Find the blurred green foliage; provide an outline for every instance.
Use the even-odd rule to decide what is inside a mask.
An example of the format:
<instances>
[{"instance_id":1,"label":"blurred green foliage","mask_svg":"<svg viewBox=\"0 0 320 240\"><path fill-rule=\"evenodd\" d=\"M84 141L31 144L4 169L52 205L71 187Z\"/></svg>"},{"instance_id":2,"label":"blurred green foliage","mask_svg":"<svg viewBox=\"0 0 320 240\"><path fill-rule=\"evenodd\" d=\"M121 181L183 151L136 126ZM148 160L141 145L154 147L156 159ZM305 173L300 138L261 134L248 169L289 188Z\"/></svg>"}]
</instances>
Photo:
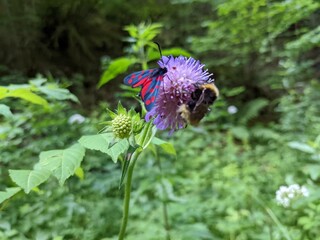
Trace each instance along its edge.
<instances>
[{"instance_id":1,"label":"blurred green foliage","mask_svg":"<svg viewBox=\"0 0 320 240\"><path fill-rule=\"evenodd\" d=\"M83 170L60 186L58 181L47 181L27 195L22 193L10 178L8 169L32 169L39 160L39 152L71 147L82 135L95 135L101 128L99 123L106 120L104 109L108 104L96 104L101 99L114 100L119 83L129 67L135 72L160 57L152 40L160 42L164 49L178 50L179 55L183 49L202 61L215 76L221 95L210 113L198 127L189 127L170 136L165 132L157 135L173 144L175 149L157 138L137 163L133 182L132 203L127 239L196 239L264 239L296 239L313 240L319 238L320 182L320 60L319 3L314 0L297 0L287 1L253 0L211 1L207 0L123 1L116 0L104 1L95 0L85 1L38 1L5 0L0 2L0 54L0 185L1 197L11 198L0 206L0 239L9 240L35 239L39 240L60 239L116 239L122 214L122 191L118 189L122 167L113 163L108 156L89 150L81 164ZM276 204L275 193L280 185L298 183L307 187L311 195L286 208ZM49 76L48 72L61 78L48 78L47 82L29 79L39 72ZM84 123L71 123L67 121L77 112L86 116ZM71 101L77 99L65 88L71 84L70 90L78 96L82 105ZM101 80L102 90L95 90L103 72L107 80ZM132 105L132 99L125 104Z\"/></svg>"}]
</instances>

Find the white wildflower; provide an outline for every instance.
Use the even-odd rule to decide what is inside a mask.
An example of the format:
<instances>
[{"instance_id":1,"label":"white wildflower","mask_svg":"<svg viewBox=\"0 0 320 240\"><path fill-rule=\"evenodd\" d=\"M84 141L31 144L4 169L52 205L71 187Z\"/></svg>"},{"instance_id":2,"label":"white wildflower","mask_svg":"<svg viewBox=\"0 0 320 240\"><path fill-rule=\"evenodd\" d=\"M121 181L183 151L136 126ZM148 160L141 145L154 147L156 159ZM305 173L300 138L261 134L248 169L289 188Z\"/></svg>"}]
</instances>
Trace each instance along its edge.
<instances>
[{"instance_id":1,"label":"white wildflower","mask_svg":"<svg viewBox=\"0 0 320 240\"><path fill-rule=\"evenodd\" d=\"M309 192L307 188L303 186L299 186L298 184L291 184L293 185L285 186L280 186L280 187L276 192L276 200L278 203L279 204L285 207L289 207L292 201L302 197L307 197L309 196Z\"/></svg>"},{"instance_id":2,"label":"white wildflower","mask_svg":"<svg viewBox=\"0 0 320 240\"><path fill-rule=\"evenodd\" d=\"M77 114L72 115L68 120L68 123L71 124L77 123L80 124L84 122L85 121L85 117L81 116L83 115Z\"/></svg>"},{"instance_id":3,"label":"white wildflower","mask_svg":"<svg viewBox=\"0 0 320 240\"><path fill-rule=\"evenodd\" d=\"M238 108L236 106L232 105L228 107L227 110L229 114L234 114L238 112Z\"/></svg>"}]
</instances>

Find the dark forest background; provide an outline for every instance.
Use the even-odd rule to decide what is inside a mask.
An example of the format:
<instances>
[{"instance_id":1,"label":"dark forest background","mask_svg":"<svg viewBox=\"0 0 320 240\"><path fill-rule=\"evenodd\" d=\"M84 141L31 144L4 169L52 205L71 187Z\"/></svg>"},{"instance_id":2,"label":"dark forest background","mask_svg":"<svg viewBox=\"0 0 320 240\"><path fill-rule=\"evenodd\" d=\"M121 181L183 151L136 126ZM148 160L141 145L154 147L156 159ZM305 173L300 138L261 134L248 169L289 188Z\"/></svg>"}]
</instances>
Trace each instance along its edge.
<instances>
[{"instance_id":1,"label":"dark forest background","mask_svg":"<svg viewBox=\"0 0 320 240\"><path fill-rule=\"evenodd\" d=\"M138 0L0 0L0 191L16 185L9 177L8 169L30 169L37 162L40 151L63 148L77 141L81 135L96 134L102 127L98 124L106 119L106 107L114 109L120 99L126 107L139 106L138 102L128 97L128 89L122 86L123 78L133 71L141 69L139 64L123 68L112 68L119 58L140 57L137 53L137 38L145 44L149 67L155 67L157 58L149 50L157 51L152 41L160 42L163 51L177 55L184 53L201 60L213 74L221 95L206 118L196 127L189 127L169 137L166 131L157 134L175 146L175 157L159 150L162 165L159 169L158 159L151 154L146 154L138 164L134 177L133 200L127 239L227 239L233 240L256 239L320 239L319 199L320 161L320 3L315 0L150 0L146 1ZM82 171L61 186L53 180L34 190L28 195L19 193L0 208L0 239L55 239L116 239L121 218L122 192L117 189L121 168L93 150L87 154L81 166ZM298 200L286 208L276 203L275 192L281 186L295 183L306 186L310 191L310 197ZM43 100L30 95L4 96L1 87L27 89L40 96ZM70 116L80 113L85 118L77 123L70 124ZM170 228L162 213L165 205L168 209ZM108 81L98 85L107 74L113 74ZM137 30L139 37L133 36L129 28ZM54 93L46 91L53 87L60 90Z\"/></svg>"}]
</instances>

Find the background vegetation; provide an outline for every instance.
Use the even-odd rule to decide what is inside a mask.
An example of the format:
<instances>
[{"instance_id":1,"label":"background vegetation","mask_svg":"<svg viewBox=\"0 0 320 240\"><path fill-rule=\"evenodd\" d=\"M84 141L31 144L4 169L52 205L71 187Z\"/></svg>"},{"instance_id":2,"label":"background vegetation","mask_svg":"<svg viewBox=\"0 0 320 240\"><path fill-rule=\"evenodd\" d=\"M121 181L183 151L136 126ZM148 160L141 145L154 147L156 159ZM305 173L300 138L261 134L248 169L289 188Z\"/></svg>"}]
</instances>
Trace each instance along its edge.
<instances>
[{"instance_id":1,"label":"background vegetation","mask_svg":"<svg viewBox=\"0 0 320 240\"><path fill-rule=\"evenodd\" d=\"M124 75L147 66L154 67L158 56L150 42L154 40L162 44L164 54L188 54L202 61L214 76L222 95L199 127L189 127L169 137L166 131L157 135L172 144L176 151L152 148L138 160L134 175L131 212L126 239L224 239L229 240L268 239L320 239L320 81L320 3L315 0L221 0L217 1L203 0L122 1L118 0L48 0L44 1L2 0L0 4L0 139L0 192L9 187L14 192L16 184L9 175L9 169L31 169L38 162L40 152L73 146L82 135L96 134L101 128L99 124L107 119L106 107L114 109L120 97L125 106L139 108L139 103L131 98L132 92L121 85ZM39 240L56 239L116 239L121 221L123 192L118 187L122 167L98 151L87 151L85 157L75 175L62 185L52 177L38 188L30 189L28 196L21 191L2 203L0 213L0 239L35 239ZM298 200L286 208L276 203L275 193L281 185L289 185L295 183L306 186L311 196ZM70 124L70 117L77 112L86 118ZM165 208L169 216L162 214ZM66 179L58 178L61 184Z\"/></svg>"}]
</instances>

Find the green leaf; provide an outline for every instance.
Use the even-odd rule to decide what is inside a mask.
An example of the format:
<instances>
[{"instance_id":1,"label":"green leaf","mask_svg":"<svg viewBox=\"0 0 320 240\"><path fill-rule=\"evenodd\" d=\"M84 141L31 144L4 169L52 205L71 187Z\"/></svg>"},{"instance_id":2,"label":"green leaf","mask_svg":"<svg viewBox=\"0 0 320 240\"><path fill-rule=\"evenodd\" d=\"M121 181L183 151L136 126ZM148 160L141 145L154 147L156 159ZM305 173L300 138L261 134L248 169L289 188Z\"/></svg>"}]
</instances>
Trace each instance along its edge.
<instances>
[{"instance_id":1,"label":"green leaf","mask_svg":"<svg viewBox=\"0 0 320 240\"><path fill-rule=\"evenodd\" d=\"M98 88L100 88L100 87L108 82L118 76L118 75L127 71L128 67L136 62L136 60L135 58L131 58L121 57L123 58L119 58L112 61L109 66L104 72L98 84Z\"/></svg>"},{"instance_id":2,"label":"green leaf","mask_svg":"<svg viewBox=\"0 0 320 240\"><path fill-rule=\"evenodd\" d=\"M114 162L117 162L118 157L122 154L128 149L129 145L128 141L125 139L119 141L114 144L109 148L109 144L113 139L113 134L111 133L104 133L102 134L84 136L79 139L79 143L84 147L88 149L101 151L102 152L107 154L111 157Z\"/></svg>"},{"instance_id":3,"label":"green leaf","mask_svg":"<svg viewBox=\"0 0 320 240\"><path fill-rule=\"evenodd\" d=\"M113 134L111 133L102 133L104 134L100 134L92 135L82 136L78 141L82 146L88 149L102 151L100 152L107 153L107 151L108 153L110 141L111 143L113 139Z\"/></svg>"},{"instance_id":4,"label":"green leaf","mask_svg":"<svg viewBox=\"0 0 320 240\"><path fill-rule=\"evenodd\" d=\"M124 30L128 32L130 36L135 38L138 37L138 28L134 25L130 24L132 25L128 25L124 27Z\"/></svg>"},{"instance_id":5,"label":"green leaf","mask_svg":"<svg viewBox=\"0 0 320 240\"><path fill-rule=\"evenodd\" d=\"M248 129L242 126L234 126L236 127L232 127L231 130L232 134L237 138L245 141L248 140L249 136L249 132Z\"/></svg>"},{"instance_id":6,"label":"green leaf","mask_svg":"<svg viewBox=\"0 0 320 240\"><path fill-rule=\"evenodd\" d=\"M8 91L9 90L5 87L0 86L0 99L1 99L5 98Z\"/></svg>"},{"instance_id":7,"label":"green leaf","mask_svg":"<svg viewBox=\"0 0 320 240\"><path fill-rule=\"evenodd\" d=\"M236 87L231 89L227 91L226 90L225 96L230 97L236 96L240 94L245 91L245 87L241 86L240 87Z\"/></svg>"},{"instance_id":8,"label":"green leaf","mask_svg":"<svg viewBox=\"0 0 320 240\"><path fill-rule=\"evenodd\" d=\"M115 144L110 148L108 150L107 154L112 158L113 162L115 162L116 163L118 159L121 154L125 153L129 146L128 140L124 139L122 140L121 140Z\"/></svg>"},{"instance_id":9,"label":"green leaf","mask_svg":"<svg viewBox=\"0 0 320 240\"><path fill-rule=\"evenodd\" d=\"M45 94L52 99L61 100L71 100L75 102L79 102L79 101L75 95L71 93L70 92L68 89L59 88L55 85L50 85L46 86L42 86L38 88L39 90L40 91Z\"/></svg>"},{"instance_id":10,"label":"green leaf","mask_svg":"<svg viewBox=\"0 0 320 240\"><path fill-rule=\"evenodd\" d=\"M9 90L4 94L0 98L11 97L20 98L30 102L44 106L48 106L48 102L43 98L27 89L15 89L13 90Z\"/></svg>"},{"instance_id":11,"label":"green leaf","mask_svg":"<svg viewBox=\"0 0 320 240\"><path fill-rule=\"evenodd\" d=\"M308 164L303 168L303 172L310 175L311 179L315 181L319 178L320 172L320 166L317 164Z\"/></svg>"},{"instance_id":12,"label":"green leaf","mask_svg":"<svg viewBox=\"0 0 320 240\"><path fill-rule=\"evenodd\" d=\"M47 82L47 78L45 78L41 75L37 75L36 78L35 78L31 80L29 80L30 85L32 85L38 88L39 87L43 85L43 84Z\"/></svg>"},{"instance_id":13,"label":"green leaf","mask_svg":"<svg viewBox=\"0 0 320 240\"><path fill-rule=\"evenodd\" d=\"M188 57L192 55L187 51L181 48L169 48L171 49L166 49L162 50L162 54L165 56L170 56L168 55L176 56L180 56L180 55ZM150 51L148 53L148 61L150 61L155 60L160 58L160 55L158 50L150 49Z\"/></svg>"},{"instance_id":14,"label":"green leaf","mask_svg":"<svg viewBox=\"0 0 320 240\"><path fill-rule=\"evenodd\" d=\"M84 178L84 172L82 167L78 167L75 172L75 175L81 180L85 179Z\"/></svg>"},{"instance_id":15,"label":"green leaf","mask_svg":"<svg viewBox=\"0 0 320 240\"><path fill-rule=\"evenodd\" d=\"M176 156L176 152L174 146L173 147L172 143L164 141L156 137L155 137L152 139L152 143L162 148L163 151L169 154Z\"/></svg>"},{"instance_id":16,"label":"green leaf","mask_svg":"<svg viewBox=\"0 0 320 240\"><path fill-rule=\"evenodd\" d=\"M40 153L40 166L45 169L50 170L58 180L60 185L63 185L66 179L73 175L80 166L80 164L82 161L85 153L85 149L79 144L75 144L67 149L61 150L52 150Z\"/></svg>"},{"instance_id":17,"label":"green leaf","mask_svg":"<svg viewBox=\"0 0 320 240\"><path fill-rule=\"evenodd\" d=\"M6 200L10 198L21 190L21 188L19 187L15 187L11 188L6 188L6 190L4 191L0 191L0 204L2 203Z\"/></svg>"},{"instance_id":18,"label":"green leaf","mask_svg":"<svg viewBox=\"0 0 320 240\"><path fill-rule=\"evenodd\" d=\"M44 169L37 169L33 170L9 170L9 174L12 180L28 194L31 190L47 180L51 174L50 170Z\"/></svg>"},{"instance_id":19,"label":"green leaf","mask_svg":"<svg viewBox=\"0 0 320 240\"><path fill-rule=\"evenodd\" d=\"M288 145L290 148L298 150L303 152L310 153L312 154L316 152L316 150L310 146L304 143L293 141L291 142L289 142Z\"/></svg>"},{"instance_id":20,"label":"green leaf","mask_svg":"<svg viewBox=\"0 0 320 240\"><path fill-rule=\"evenodd\" d=\"M191 56L191 53L181 48L179 48L175 47L177 48L164 49L162 52L164 56L172 55L175 56L180 56L180 55L188 57Z\"/></svg>"},{"instance_id":21,"label":"green leaf","mask_svg":"<svg viewBox=\"0 0 320 240\"><path fill-rule=\"evenodd\" d=\"M1 104L0 105L0 115L2 115L7 118L11 117L13 116L12 112L11 112L9 107L7 105Z\"/></svg>"},{"instance_id":22,"label":"green leaf","mask_svg":"<svg viewBox=\"0 0 320 240\"><path fill-rule=\"evenodd\" d=\"M260 111L269 104L269 100L262 98L258 98L256 99L255 99L246 104L237 114L238 117L239 115L239 122L244 125L245 124L250 120L258 116Z\"/></svg>"}]
</instances>

